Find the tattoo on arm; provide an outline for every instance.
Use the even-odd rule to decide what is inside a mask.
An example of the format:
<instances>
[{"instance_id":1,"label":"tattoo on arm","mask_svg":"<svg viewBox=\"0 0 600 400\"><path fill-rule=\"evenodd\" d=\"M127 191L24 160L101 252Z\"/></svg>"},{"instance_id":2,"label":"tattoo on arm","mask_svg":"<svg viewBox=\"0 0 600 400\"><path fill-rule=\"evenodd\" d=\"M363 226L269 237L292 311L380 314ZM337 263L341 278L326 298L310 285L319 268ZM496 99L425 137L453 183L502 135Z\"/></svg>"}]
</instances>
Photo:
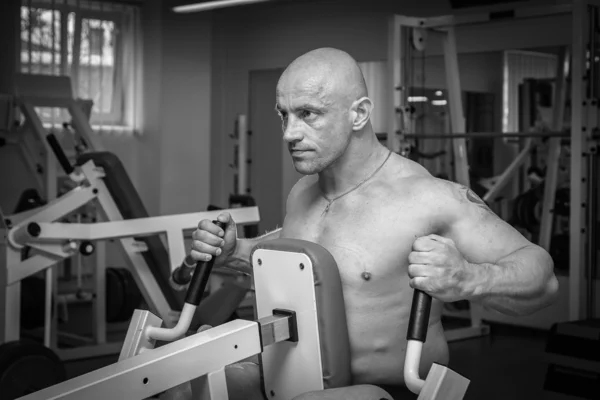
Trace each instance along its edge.
<instances>
[{"instance_id":1,"label":"tattoo on arm","mask_svg":"<svg viewBox=\"0 0 600 400\"><path fill-rule=\"evenodd\" d=\"M488 212L493 214L493 212L481 198L474 192L469 188L463 185L459 185L459 186L464 193L464 194L468 201L469 201L477 205L484 210Z\"/></svg>"}]
</instances>

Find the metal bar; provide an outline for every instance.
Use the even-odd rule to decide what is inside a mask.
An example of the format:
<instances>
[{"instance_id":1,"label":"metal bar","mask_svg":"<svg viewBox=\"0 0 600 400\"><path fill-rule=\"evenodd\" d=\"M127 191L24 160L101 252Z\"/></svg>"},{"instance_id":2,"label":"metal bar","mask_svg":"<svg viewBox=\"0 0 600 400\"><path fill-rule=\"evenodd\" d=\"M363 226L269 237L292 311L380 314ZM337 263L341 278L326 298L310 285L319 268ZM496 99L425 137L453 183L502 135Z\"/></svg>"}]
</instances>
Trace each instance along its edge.
<instances>
[{"instance_id":1,"label":"metal bar","mask_svg":"<svg viewBox=\"0 0 600 400\"><path fill-rule=\"evenodd\" d=\"M19 263L21 259L21 252L15 250L8 246L7 241L4 240L0 242L0 315L3 315L0 319L0 344L19 339L20 333L21 288L20 282L11 286L10 282L10 270L8 267ZM7 231L3 216L0 209L0 235L5 236Z\"/></svg>"},{"instance_id":2,"label":"metal bar","mask_svg":"<svg viewBox=\"0 0 600 400\"><path fill-rule=\"evenodd\" d=\"M258 207L239 208L173 215L169 215L152 217L91 223L72 223L40 222L36 224L42 229L38 237L29 239L33 242L63 240L97 240L149 236L175 230L184 232L196 229L198 222L204 219L215 219L222 212L228 212L239 225L255 223L259 221L258 214ZM180 264L181 258L177 258Z\"/></svg>"},{"instance_id":3,"label":"metal bar","mask_svg":"<svg viewBox=\"0 0 600 400\"><path fill-rule=\"evenodd\" d=\"M44 313L44 335L43 342L46 347L51 347L51 340L52 320L53 312L52 308L53 300L52 302L53 292L53 268L48 268L45 272L45 290Z\"/></svg>"},{"instance_id":4,"label":"metal bar","mask_svg":"<svg viewBox=\"0 0 600 400\"><path fill-rule=\"evenodd\" d=\"M29 223L37 221L53 221L68 214L91 201L96 195L92 187L77 187L59 198L54 199L44 206L38 209L37 211L21 221L20 223L13 226L9 233L9 241L13 241L12 236L18 236L17 232L22 229L26 229Z\"/></svg>"},{"instance_id":5,"label":"metal bar","mask_svg":"<svg viewBox=\"0 0 600 400\"><path fill-rule=\"evenodd\" d=\"M451 26L482 24L510 19L524 19L546 17L571 13L572 7L569 3L562 5L512 8L500 5L492 8L488 12L470 13L424 18L418 21L420 27L427 28L443 28ZM409 24L415 22L408 20Z\"/></svg>"},{"instance_id":6,"label":"metal bar","mask_svg":"<svg viewBox=\"0 0 600 400\"><path fill-rule=\"evenodd\" d=\"M452 27L443 37L444 54L446 77L446 83L448 90L449 103L451 124L453 132L460 133L465 133L465 122L462 101L462 96L457 55L457 51L454 30ZM470 186L468 159L465 139L461 138L456 138L453 142L453 151L455 159L455 180L469 188Z\"/></svg>"},{"instance_id":7,"label":"metal bar","mask_svg":"<svg viewBox=\"0 0 600 400\"><path fill-rule=\"evenodd\" d=\"M80 105L77 101L72 99L67 107L72 119L71 123L73 124L77 135L81 136L85 141L88 148L95 151L104 151L105 149L93 131L87 118Z\"/></svg>"},{"instance_id":8,"label":"metal bar","mask_svg":"<svg viewBox=\"0 0 600 400\"><path fill-rule=\"evenodd\" d=\"M248 193L248 139L247 116L242 114L238 116L237 123L237 168L238 176L236 192L243 195Z\"/></svg>"},{"instance_id":9,"label":"metal bar","mask_svg":"<svg viewBox=\"0 0 600 400\"><path fill-rule=\"evenodd\" d=\"M192 380L228 365L254 355L259 354L262 350L256 322L238 319L181 339L96 370L21 398L21 400L85 399L90 400L118 399L123 398L132 399L145 399L170 388Z\"/></svg>"},{"instance_id":10,"label":"metal bar","mask_svg":"<svg viewBox=\"0 0 600 400\"><path fill-rule=\"evenodd\" d=\"M107 342L106 327L106 298L107 294L106 289L106 260L107 256L106 251L106 241L97 241L95 244L96 247L94 255L94 259L95 263L94 268L94 287L95 293L93 307L93 318L92 322L94 337L97 344L103 344Z\"/></svg>"},{"instance_id":11,"label":"metal bar","mask_svg":"<svg viewBox=\"0 0 600 400\"><path fill-rule=\"evenodd\" d=\"M597 216L598 200L598 192L597 179L598 173L597 151L594 147L594 151L590 151L588 158L589 168L588 176L589 178L589 196L588 225L588 230L589 244L588 248L589 254L589 261L587 271L587 305L586 309L587 313L586 318L595 318L595 271L597 267L597 254L598 252L596 231L598 222Z\"/></svg>"},{"instance_id":12,"label":"metal bar","mask_svg":"<svg viewBox=\"0 0 600 400\"><path fill-rule=\"evenodd\" d=\"M386 144L391 151L398 152L399 150L398 135L401 130L399 123L398 113L402 106L402 99L401 90L404 88L402 64L402 28L398 21L402 17L396 16L392 16L389 21L388 30L388 47L387 51L388 57L387 63L388 63L387 73L388 79L388 96L390 108L388 115Z\"/></svg>"},{"instance_id":13,"label":"metal bar","mask_svg":"<svg viewBox=\"0 0 600 400\"><path fill-rule=\"evenodd\" d=\"M61 257L49 255L36 255L21 262L15 258L13 263L9 264L6 269L8 270L6 285L15 285L27 277L42 271L53 266L64 257Z\"/></svg>"},{"instance_id":14,"label":"metal bar","mask_svg":"<svg viewBox=\"0 0 600 400\"><path fill-rule=\"evenodd\" d=\"M543 138L570 138L570 133L566 132L540 131L542 132L479 132L457 133L442 133L438 134L434 133L428 134L430 133L409 134L403 135L407 139L427 140L434 139L468 139L475 138L473 139L482 138L532 138L536 137Z\"/></svg>"},{"instance_id":15,"label":"metal bar","mask_svg":"<svg viewBox=\"0 0 600 400\"><path fill-rule=\"evenodd\" d=\"M290 323L291 316L272 315L272 316L265 317L258 320L260 327L260 331L263 347L265 347L280 342L284 341L290 338Z\"/></svg>"},{"instance_id":16,"label":"metal bar","mask_svg":"<svg viewBox=\"0 0 600 400\"><path fill-rule=\"evenodd\" d=\"M526 162L533 147L531 139L529 137L523 149L509 166L505 170L500 176L495 183L486 193L483 197L483 200L488 203L494 201L497 196L499 195L506 185L513 177L518 172L520 167Z\"/></svg>"},{"instance_id":17,"label":"metal bar","mask_svg":"<svg viewBox=\"0 0 600 400\"><path fill-rule=\"evenodd\" d=\"M585 263L585 236L582 231L583 225L583 204L586 197L585 193L586 179L583 168L584 138L582 128L584 117L584 108L583 104L584 98L583 88L586 83L584 80L586 55L585 51L586 5L582 0L574 0L572 31L572 48L571 89L571 151L570 180L571 184L570 193L570 218L569 222L570 242L569 253L570 257L569 266L569 320L578 320L582 318L582 297L585 293L583 285L584 279Z\"/></svg>"},{"instance_id":18,"label":"metal bar","mask_svg":"<svg viewBox=\"0 0 600 400\"><path fill-rule=\"evenodd\" d=\"M561 153L561 147L560 138L553 137L549 139L546 167L546 172L544 182L544 191L538 245L548 251L550 250L551 240L554 224L554 215L553 211L555 203L555 198L558 181L558 177L559 161ZM557 60L557 71L555 81L556 81L553 102L553 111L552 130L559 132L562 130L564 122L564 116L566 105L566 88L569 71L570 57L570 50L567 48L563 48Z\"/></svg>"}]
</instances>

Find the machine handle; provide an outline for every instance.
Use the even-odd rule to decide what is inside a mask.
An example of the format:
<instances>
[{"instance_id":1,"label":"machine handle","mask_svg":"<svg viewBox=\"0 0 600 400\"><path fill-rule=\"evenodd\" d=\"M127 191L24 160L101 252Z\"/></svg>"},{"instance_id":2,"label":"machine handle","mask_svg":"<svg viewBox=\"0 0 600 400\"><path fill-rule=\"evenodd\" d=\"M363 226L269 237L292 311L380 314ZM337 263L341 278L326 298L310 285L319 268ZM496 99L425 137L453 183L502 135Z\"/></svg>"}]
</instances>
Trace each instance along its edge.
<instances>
[{"instance_id":1,"label":"machine handle","mask_svg":"<svg viewBox=\"0 0 600 400\"><path fill-rule=\"evenodd\" d=\"M46 136L46 139L58 160L58 161L67 175L70 175L74 170L61 146L56 137L52 132Z\"/></svg>"},{"instance_id":2,"label":"machine handle","mask_svg":"<svg viewBox=\"0 0 600 400\"><path fill-rule=\"evenodd\" d=\"M195 270L192 276L191 282L187 292L185 302L195 306L199 304L206 287L208 280L214 264L215 257L213 257L207 262L198 262L196 265ZM226 224L219 221L212 221L224 231Z\"/></svg>"},{"instance_id":3,"label":"machine handle","mask_svg":"<svg viewBox=\"0 0 600 400\"><path fill-rule=\"evenodd\" d=\"M414 291L407 335L407 340L416 340L424 343L426 339L432 300L431 296L420 290L415 289Z\"/></svg>"},{"instance_id":4,"label":"machine handle","mask_svg":"<svg viewBox=\"0 0 600 400\"><path fill-rule=\"evenodd\" d=\"M185 285L189 283L191 279L194 269L195 265L193 259L188 254L185 258L181 265L177 268L175 270L172 274L172 281L178 285Z\"/></svg>"}]
</instances>

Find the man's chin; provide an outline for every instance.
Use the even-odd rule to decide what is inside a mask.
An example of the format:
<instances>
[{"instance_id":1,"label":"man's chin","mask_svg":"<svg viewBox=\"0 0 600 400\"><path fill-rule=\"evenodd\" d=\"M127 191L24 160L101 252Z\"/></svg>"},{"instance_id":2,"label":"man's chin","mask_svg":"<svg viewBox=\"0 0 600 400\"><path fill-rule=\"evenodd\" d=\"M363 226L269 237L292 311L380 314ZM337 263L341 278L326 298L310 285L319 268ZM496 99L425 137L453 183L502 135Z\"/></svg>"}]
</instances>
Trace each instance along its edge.
<instances>
[{"instance_id":1,"label":"man's chin","mask_svg":"<svg viewBox=\"0 0 600 400\"><path fill-rule=\"evenodd\" d=\"M301 161L296 161L293 163L294 167L297 172L303 175L311 175L315 174L319 172L317 168L313 165L311 165L308 163Z\"/></svg>"}]
</instances>

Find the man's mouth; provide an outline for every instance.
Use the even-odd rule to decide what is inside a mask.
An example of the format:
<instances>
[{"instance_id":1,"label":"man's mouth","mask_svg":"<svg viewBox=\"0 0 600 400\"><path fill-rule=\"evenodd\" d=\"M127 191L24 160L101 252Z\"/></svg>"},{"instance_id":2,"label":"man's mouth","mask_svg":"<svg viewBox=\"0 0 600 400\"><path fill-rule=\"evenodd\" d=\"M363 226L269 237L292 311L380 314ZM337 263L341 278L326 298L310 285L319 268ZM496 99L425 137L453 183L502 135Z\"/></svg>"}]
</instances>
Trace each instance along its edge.
<instances>
[{"instance_id":1,"label":"man's mouth","mask_svg":"<svg viewBox=\"0 0 600 400\"><path fill-rule=\"evenodd\" d=\"M311 150L303 149L291 149L290 152L293 155L301 155L310 151Z\"/></svg>"}]
</instances>

